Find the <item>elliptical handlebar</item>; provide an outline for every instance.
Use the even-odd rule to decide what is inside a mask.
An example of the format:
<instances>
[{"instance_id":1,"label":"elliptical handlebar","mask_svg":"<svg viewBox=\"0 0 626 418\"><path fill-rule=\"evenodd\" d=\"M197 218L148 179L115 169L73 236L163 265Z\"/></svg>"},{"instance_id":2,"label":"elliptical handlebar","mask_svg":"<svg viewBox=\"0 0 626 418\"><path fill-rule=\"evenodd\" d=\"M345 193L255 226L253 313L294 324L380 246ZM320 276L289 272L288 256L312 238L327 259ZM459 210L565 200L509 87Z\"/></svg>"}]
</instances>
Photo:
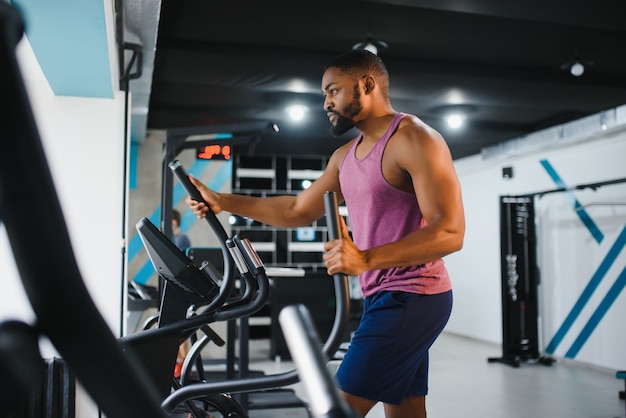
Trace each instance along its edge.
<instances>
[{"instance_id":1,"label":"elliptical handlebar","mask_svg":"<svg viewBox=\"0 0 626 418\"><path fill-rule=\"evenodd\" d=\"M235 278L235 266L233 258L231 256L231 251L227 245L229 238L221 223L207 203L208 210L205 218L218 238L219 243L223 253L224 271L224 281L220 289L220 293L211 304L211 308L222 306L228 298L234 286ZM193 185L189 179L189 175L181 163L177 160L173 160L168 165L173 174L175 175L189 196L196 201L206 203L197 188Z\"/></svg>"},{"instance_id":2,"label":"elliptical handlebar","mask_svg":"<svg viewBox=\"0 0 626 418\"><path fill-rule=\"evenodd\" d=\"M342 273L337 273L333 275L336 299L336 316L330 334L324 345L323 351L328 357L332 357L339 348L342 342L341 340L346 332L349 320L350 301L348 277ZM328 191L324 195L325 213L327 224L329 240L341 238L339 224L340 226L338 207L336 197L336 193Z\"/></svg>"}]
</instances>

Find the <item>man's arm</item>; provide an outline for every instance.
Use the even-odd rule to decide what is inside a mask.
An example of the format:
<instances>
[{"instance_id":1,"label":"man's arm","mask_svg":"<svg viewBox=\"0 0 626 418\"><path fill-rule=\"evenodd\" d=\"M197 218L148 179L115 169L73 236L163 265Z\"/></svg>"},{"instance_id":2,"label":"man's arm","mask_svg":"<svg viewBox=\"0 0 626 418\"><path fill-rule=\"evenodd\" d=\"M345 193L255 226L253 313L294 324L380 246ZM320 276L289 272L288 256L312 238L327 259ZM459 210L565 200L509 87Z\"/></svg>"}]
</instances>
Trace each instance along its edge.
<instances>
[{"instance_id":1,"label":"man's arm","mask_svg":"<svg viewBox=\"0 0 626 418\"><path fill-rule=\"evenodd\" d=\"M190 176L190 180L200 192L203 198L216 214L222 211L226 211L241 216L247 217L266 224L279 227L293 227L309 225L324 215L324 207L323 196L326 191L335 191L340 199L340 192L338 176L339 155L336 151L331 157L328 166L321 176L307 189L295 196L287 195L283 196L261 197L234 194L218 193L208 188L196 178ZM186 202L197 217L204 217L208 208L203 204L187 198Z\"/></svg>"}]
</instances>

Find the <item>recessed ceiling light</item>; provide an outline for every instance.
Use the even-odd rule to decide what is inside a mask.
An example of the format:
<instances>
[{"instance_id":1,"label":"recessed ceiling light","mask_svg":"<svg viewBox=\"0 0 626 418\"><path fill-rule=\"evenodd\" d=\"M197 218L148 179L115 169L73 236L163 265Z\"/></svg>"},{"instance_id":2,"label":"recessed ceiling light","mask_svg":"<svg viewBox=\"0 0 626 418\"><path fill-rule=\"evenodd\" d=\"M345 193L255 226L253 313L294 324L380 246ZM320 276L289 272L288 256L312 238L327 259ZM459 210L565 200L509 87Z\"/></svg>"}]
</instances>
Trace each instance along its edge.
<instances>
[{"instance_id":1,"label":"recessed ceiling light","mask_svg":"<svg viewBox=\"0 0 626 418\"><path fill-rule=\"evenodd\" d=\"M294 121L299 121L303 119L305 115L309 108L303 105L292 105L287 107L287 109L286 109L288 113L290 118Z\"/></svg>"},{"instance_id":2,"label":"recessed ceiling light","mask_svg":"<svg viewBox=\"0 0 626 418\"><path fill-rule=\"evenodd\" d=\"M451 114L446 117L446 121L449 127L453 129L456 129L460 128L463 124L464 119L462 115L454 113L452 114Z\"/></svg>"},{"instance_id":3,"label":"recessed ceiling light","mask_svg":"<svg viewBox=\"0 0 626 418\"><path fill-rule=\"evenodd\" d=\"M430 115L437 118L444 123L448 128L456 130L462 128L466 121L472 114L478 110L478 105L467 103L452 103L450 104L443 104L433 107L429 111Z\"/></svg>"}]
</instances>

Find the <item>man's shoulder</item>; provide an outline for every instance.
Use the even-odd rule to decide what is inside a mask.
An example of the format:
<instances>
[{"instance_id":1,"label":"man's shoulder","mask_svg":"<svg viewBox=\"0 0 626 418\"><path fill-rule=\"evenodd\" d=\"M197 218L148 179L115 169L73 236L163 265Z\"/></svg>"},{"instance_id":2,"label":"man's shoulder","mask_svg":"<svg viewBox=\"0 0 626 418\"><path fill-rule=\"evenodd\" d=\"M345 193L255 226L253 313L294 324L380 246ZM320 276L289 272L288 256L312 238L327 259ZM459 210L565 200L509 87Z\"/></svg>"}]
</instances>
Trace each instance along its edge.
<instances>
[{"instance_id":1,"label":"man's shoulder","mask_svg":"<svg viewBox=\"0 0 626 418\"><path fill-rule=\"evenodd\" d=\"M404 114L406 115L400 122L396 131L397 137L408 139L424 139L439 135L439 133L433 128L416 115L408 114Z\"/></svg>"},{"instance_id":2,"label":"man's shoulder","mask_svg":"<svg viewBox=\"0 0 626 418\"><path fill-rule=\"evenodd\" d=\"M407 115L401 122L392 138L389 148L393 150L395 154L402 158L408 154L415 158L428 155L433 146L440 147L445 144L445 140L439 132L414 115Z\"/></svg>"},{"instance_id":3,"label":"man's shoulder","mask_svg":"<svg viewBox=\"0 0 626 418\"><path fill-rule=\"evenodd\" d=\"M412 114L402 112L403 116L399 124L399 128L410 127L420 129L428 128L432 129L429 125L424 122L419 116Z\"/></svg>"}]
</instances>

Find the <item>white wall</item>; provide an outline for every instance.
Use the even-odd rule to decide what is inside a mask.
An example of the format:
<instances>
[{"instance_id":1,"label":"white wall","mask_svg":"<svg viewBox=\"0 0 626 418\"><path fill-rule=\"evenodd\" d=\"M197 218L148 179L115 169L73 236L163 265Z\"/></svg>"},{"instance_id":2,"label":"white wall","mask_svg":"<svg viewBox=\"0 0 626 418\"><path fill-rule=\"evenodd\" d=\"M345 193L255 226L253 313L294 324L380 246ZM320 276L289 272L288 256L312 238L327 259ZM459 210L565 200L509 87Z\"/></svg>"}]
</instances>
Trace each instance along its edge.
<instances>
[{"instance_id":1,"label":"white wall","mask_svg":"<svg viewBox=\"0 0 626 418\"><path fill-rule=\"evenodd\" d=\"M486 159L478 155L454 161L462 184L467 226L464 248L459 252L447 257L446 262L453 280L455 298L453 312L446 331L482 340L498 343L502 343L499 196L524 194L556 189L556 185L541 164L540 160L548 160L568 187L626 177L626 132L622 126L621 130L590 136L589 140L528 153L517 156ZM542 272L541 299L539 327L543 327L541 349L545 348L555 331L555 327L561 324L606 254L608 247L626 223L626 207L618 205L603 209L606 213L590 208L586 210L592 218L609 218L612 226L605 231L606 237L602 247L590 242L589 236L569 201L574 195L582 205L600 201L626 202L626 187L614 186L603 186L596 192L580 191L550 195L550 205L547 196L537 200L537 223L541 225L549 211L556 211L576 225L578 232L575 238L565 235L563 226L557 229L563 234L554 239L555 229L547 233L553 239L547 243L546 232L538 229L539 267ZM625 338L621 322L626 316L626 292L621 292L574 360L614 368L626 367ZM607 275L606 283L613 283L626 263L623 256L615 261L615 270ZM513 167L514 177L507 180L502 177L502 168L506 166ZM555 265L567 266L573 263L587 267L574 272L567 268L556 269ZM565 357L564 350L557 350L553 357ZM568 297L563 287L555 291L557 281L568 290ZM591 312L582 316L588 321ZM546 289L551 290L546 297Z\"/></svg>"},{"instance_id":2,"label":"white wall","mask_svg":"<svg viewBox=\"0 0 626 418\"><path fill-rule=\"evenodd\" d=\"M123 200L125 188L123 181L124 153L124 96L116 91L113 99L101 99L54 96L25 37L18 46L18 58L33 110L68 228L76 258L87 287L95 303L114 333L119 336L122 313L122 283L123 265L122 250ZM33 312L22 288L4 228L0 232L0 273L4 289L0 294L0 320L17 319L32 322ZM77 416L97 416L97 410L87 402L79 386L77 400ZM44 341L41 346L44 359L58 356L55 349ZM45 202L37 202L37 192L33 190L33 203L42 206L42 217L32 222L45 222ZM49 280L54 280L55 273L51 270ZM35 253L32 262L37 262Z\"/></svg>"}]
</instances>

